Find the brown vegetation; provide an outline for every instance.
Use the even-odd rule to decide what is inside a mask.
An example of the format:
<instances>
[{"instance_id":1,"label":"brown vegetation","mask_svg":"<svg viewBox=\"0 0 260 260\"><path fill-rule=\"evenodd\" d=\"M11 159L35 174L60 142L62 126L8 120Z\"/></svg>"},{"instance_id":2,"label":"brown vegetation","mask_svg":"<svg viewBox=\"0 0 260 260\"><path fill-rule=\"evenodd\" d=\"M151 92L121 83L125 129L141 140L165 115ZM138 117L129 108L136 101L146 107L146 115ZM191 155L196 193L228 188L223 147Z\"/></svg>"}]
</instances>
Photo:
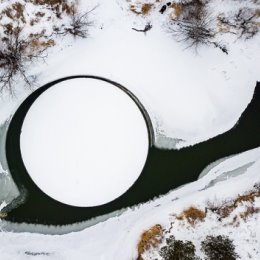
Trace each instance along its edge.
<instances>
[{"instance_id":1,"label":"brown vegetation","mask_svg":"<svg viewBox=\"0 0 260 260\"><path fill-rule=\"evenodd\" d=\"M0 92L6 89L9 93L14 94L14 85L18 80L23 81L27 87L31 88L33 83L35 83L36 77L27 75L27 65L31 64L35 59L47 57L47 49L55 45L57 36L64 37L68 35L84 38L88 37L88 30L92 23L89 20L89 15L95 8L87 12L79 13L77 9L78 4L78 0L71 1L63 0L23 0L8 4L3 10L0 10L0 26L1 31L0 46ZM28 2L34 5L35 9L30 15L25 8ZM41 23L46 24L50 24L47 29L42 29ZM66 17L70 19L61 20ZM7 17L9 20L2 19ZM25 26L28 29L24 30Z\"/></svg>"},{"instance_id":2,"label":"brown vegetation","mask_svg":"<svg viewBox=\"0 0 260 260\"><path fill-rule=\"evenodd\" d=\"M194 225L198 222L201 221L203 221L206 216L206 215L205 211L199 209L195 207L192 206L182 212L179 216L175 217L179 220L187 220L189 224Z\"/></svg>"},{"instance_id":3,"label":"brown vegetation","mask_svg":"<svg viewBox=\"0 0 260 260\"><path fill-rule=\"evenodd\" d=\"M152 248L156 248L162 242L163 236L163 230L161 225L158 224L154 226L145 231L141 234L140 240L137 247L138 252L138 256L137 260L143 260L142 255L144 252Z\"/></svg>"},{"instance_id":4,"label":"brown vegetation","mask_svg":"<svg viewBox=\"0 0 260 260\"><path fill-rule=\"evenodd\" d=\"M24 10L25 6L18 2L15 2L15 3L6 8L2 11L0 15L1 17L6 16L11 19L14 20L20 20L24 23L26 22L25 19L24 14Z\"/></svg>"},{"instance_id":5,"label":"brown vegetation","mask_svg":"<svg viewBox=\"0 0 260 260\"><path fill-rule=\"evenodd\" d=\"M149 14L149 13L151 10L153 6L153 4L151 4L145 3L147 4L143 4L141 8L141 11L143 15L145 15Z\"/></svg>"},{"instance_id":6,"label":"brown vegetation","mask_svg":"<svg viewBox=\"0 0 260 260\"><path fill-rule=\"evenodd\" d=\"M234 199L229 201L225 201L223 202L219 205L215 205L214 203L210 202L207 203L207 207L206 210L209 210L219 215L219 220L221 220L230 216L230 215L236 208L244 203L249 203L250 205L251 206L247 206L247 208L245 212L240 214L241 219L245 219L252 215L256 213L259 213L260 209L255 207L254 204L255 199L260 196L260 190L258 186L260 184L255 184L253 189L245 194L241 195L239 195ZM235 216L232 222L233 223L237 223L237 217Z\"/></svg>"},{"instance_id":7,"label":"brown vegetation","mask_svg":"<svg viewBox=\"0 0 260 260\"><path fill-rule=\"evenodd\" d=\"M258 207L251 206L247 206L245 211L241 213L240 212L240 217L244 220L248 219L250 217L255 214L260 213L260 208Z\"/></svg>"},{"instance_id":8,"label":"brown vegetation","mask_svg":"<svg viewBox=\"0 0 260 260\"><path fill-rule=\"evenodd\" d=\"M256 183L251 190L228 201L224 201L219 203L213 202L207 202L207 207L203 210L196 207L192 206L184 210L179 214L170 214L174 219L170 224L170 225L167 229L163 229L161 225L156 225L145 231L141 235L137 248L138 252L138 256L137 260L144 260L143 254L149 250L157 250L163 259L171 260L174 259L192 259L196 260L199 259L195 254L195 248L191 241L176 240L174 236L174 224L178 224L177 221L187 221L187 223L193 227L198 223L204 221L210 211L218 215L219 222L224 218L228 218L235 209L240 206L246 206L242 212L240 207L240 211L232 216L232 220L229 224L224 223L223 225L231 225L235 227L239 226L241 220L244 221L256 214L260 214L260 208L254 205L255 200L260 197L260 183ZM222 236L213 237L208 235L202 243L203 250L209 258L206 259L217 259L215 254L217 253L219 247L223 248L221 258L219 259L236 259L237 254L235 253L232 241L228 237ZM166 242L166 246L162 246L162 242ZM225 256L229 256L231 258L225 258Z\"/></svg>"},{"instance_id":9,"label":"brown vegetation","mask_svg":"<svg viewBox=\"0 0 260 260\"><path fill-rule=\"evenodd\" d=\"M172 3L170 7L174 9L174 14L172 18L175 19L202 19L205 15L205 3L201 0L191 0L189 1L184 1L177 3Z\"/></svg>"},{"instance_id":10,"label":"brown vegetation","mask_svg":"<svg viewBox=\"0 0 260 260\"><path fill-rule=\"evenodd\" d=\"M259 23L258 18L260 13L259 9L249 8L241 8L236 12L232 15L228 16L228 17L223 14L221 14L217 17L218 21L218 26L219 32L224 33L231 33L237 35L239 39L240 38L249 39L254 37L259 31L260 24Z\"/></svg>"},{"instance_id":11,"label":"brown vegetation","mask_svg":"<svg viewBox=\"0 0 260 260\"><path fill-rule=\"evenodd\" d=\"M138 15L142 15L145 16L149 14L150 14L151 11L154 5L153 3L146 3L142 4L131 4L129 7L130 11L131 11L136 14Z\"/></svg>"},{"instance_id":12,"label":"brown vegetation","mask_svg":"<svg viewBox=\"0 0 260 260\"><path fill-rule=\"evenodd\" d=\"M172 5L170 7L174 9L173 13L171 14L171 18L174 19L179 18L183 12L183 5L180 3L172 3Z\"/></svg>"}]
</instances>

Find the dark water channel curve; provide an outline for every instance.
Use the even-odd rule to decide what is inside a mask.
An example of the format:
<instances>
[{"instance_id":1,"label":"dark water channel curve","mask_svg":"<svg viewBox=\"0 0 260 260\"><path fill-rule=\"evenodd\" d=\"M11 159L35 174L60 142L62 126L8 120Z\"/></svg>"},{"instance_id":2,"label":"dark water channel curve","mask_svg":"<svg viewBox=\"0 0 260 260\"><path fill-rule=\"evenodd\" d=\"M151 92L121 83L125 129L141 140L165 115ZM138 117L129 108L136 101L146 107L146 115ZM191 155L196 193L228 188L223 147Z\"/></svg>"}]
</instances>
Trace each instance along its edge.
<instances>
[{"instance_id":1,"label":"dark water channel curve","mask_svg":"<svg viewBox=\"0 0 260 260\"><path fill-rule=\"evenodd\" d=\"M27 189L27 197L26 202L10 212L5 220L16 222L22 222L61 225L81 221L112 212L119 209L135 205L142 202L145 202L157 196L162 195L179 186L196 180L204 168L211 163L224 157L246 151L260 146L260 82L256 86L253 98L251 102L241 116L238 123L230 130L223 134L209 140L190 147L184 148L180 150L160 150L151 145L146 164L141 175L134 185L124 194L115 200L102 206L84 208L69 206L52 199L40 190L34 183L28 174L22 162L20 148L20 132L23 120L26 114L33 102L39 95L45 89L63 80L63 79L51 83L38 90L28 97L18 110L11 121L7 135L6 146L6 155L10 171L19 189ZM146 120L149 130L150 144L153 144L154 137L151 123L144 108L139 106ZM102 78L92 77L99 79L104 80ZM76 77L65 78L71 79Z\"/></svg>"}]
</instances>

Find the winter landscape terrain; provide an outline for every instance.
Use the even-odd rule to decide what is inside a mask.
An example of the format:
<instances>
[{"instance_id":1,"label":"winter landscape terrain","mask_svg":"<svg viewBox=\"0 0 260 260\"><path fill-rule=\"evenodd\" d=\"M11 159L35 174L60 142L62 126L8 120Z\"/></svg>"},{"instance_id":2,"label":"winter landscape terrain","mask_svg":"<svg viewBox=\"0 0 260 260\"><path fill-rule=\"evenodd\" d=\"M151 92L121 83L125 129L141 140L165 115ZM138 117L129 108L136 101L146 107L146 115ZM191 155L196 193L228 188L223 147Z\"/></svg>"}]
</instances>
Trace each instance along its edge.
<instances>
[{"instance_id":1,"label":"winter landscape terrain","mask_svg":"<svg viewBox=\"0 0 260 260\"><path fill-rule=\"evenodd\" d=\"M116 212L108 220L78 223L68 226L49 227L37 225L10 223L4 220L6 213L4 209L20 195L6 164L4 142L8 122L24 99L35 89L55 79L72 75L92 75L104 77L120 83L137 96L149 113L155 134L155 146L161 149L180 149L200 143L226 132L238 124L241 115L250 103L257 88L256 84L260 79L260 33L260 2L256 0L178 0L171 1L155 0L90 0L86 1L60 0L1 0L0 5L0 86L1 90L0 109L0 197L1 201L0 226L0 259L112 259L136 259L140 260L163 259L260 259L260 147L212 162L202 173L197 181L186 184L160 197L139 205Z\"/></svg>"}]
</instances>

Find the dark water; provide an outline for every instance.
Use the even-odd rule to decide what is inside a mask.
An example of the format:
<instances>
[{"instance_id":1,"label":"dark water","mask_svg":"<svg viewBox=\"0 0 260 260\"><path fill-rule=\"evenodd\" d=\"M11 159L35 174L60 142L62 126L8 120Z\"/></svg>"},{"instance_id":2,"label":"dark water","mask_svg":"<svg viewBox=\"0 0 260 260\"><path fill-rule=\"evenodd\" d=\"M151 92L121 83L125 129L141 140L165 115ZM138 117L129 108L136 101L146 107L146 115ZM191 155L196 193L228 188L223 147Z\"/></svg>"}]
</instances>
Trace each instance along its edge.
<instances>
[{"instance_id":1,"label":"dark water","mask_svg":"<svg viewBox=\"0 0 260 260\"><path fill-rule=\"evenodd\" d=\"M141 175L137 181L127 192L114 201L103 206L83 208L68 206L60 203L52 199L39 190L27 174L21 161L18 143L20 134L19 130L23 119L23 112L20 108L15 116L10 127L7 138L7 145L6 149L8 162L10 169L15 181L20 188L25 187L28 192L26 203L11 211L8 215L7 220L18 222L38 223L49 224L66 224L89 219L93 217L108 213L124 207L131 206L141 202L145 202L155 197L166 193L172 189L189 182L195 181L204 168L212 162L224 157L258 147L260 146L260 85L258 82L252 101L242 115L239 121L234 128L223 134L204 142L191 147L182 149L178 151L174 151L160 150L151 146L146 165ZM25 102L30 102L30 99ZM151 133L151 139L153 138Z\"/></svg>"}]
</instances>

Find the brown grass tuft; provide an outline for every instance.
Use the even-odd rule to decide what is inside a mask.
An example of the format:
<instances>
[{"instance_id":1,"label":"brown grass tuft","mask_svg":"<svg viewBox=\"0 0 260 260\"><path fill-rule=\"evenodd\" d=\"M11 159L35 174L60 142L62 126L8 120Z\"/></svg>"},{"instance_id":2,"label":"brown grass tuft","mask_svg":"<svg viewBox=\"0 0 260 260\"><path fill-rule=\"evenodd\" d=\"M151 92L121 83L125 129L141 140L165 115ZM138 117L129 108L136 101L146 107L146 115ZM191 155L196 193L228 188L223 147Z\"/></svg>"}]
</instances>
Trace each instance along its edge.
<instances>
[{"instance_id":1,"label":"brown grass tuft","mask_svg":"<svg viewBox=\"0 0 260 260\"><path fill-rule=\"evenodd\" d=\"M244 220L248 219L249 217L255 214L260 213L260 208L258 207L250 206L249 205L243 213L240 213L240 217Z\"/></svg>"},{"instance_id":2,"label":"brown grass tuft","mask_svg":"<svg viewBox=\"0 0 260 260\"><path fill-rule=\"evenodd\" d=\"M182 220L186 219L187 220L189 224L194 225L199 221L203 221L206 216L206 212L199 209L195 207L191 206L191 207L185 210L178 216L177 217L178 220Z\"/></svg>"},{"instance_id":3,"label":"brown grass tuft","mask_svg":"<svg viewBox=\"0 0 260 260\"><path fill-rule=\"evenodd\" d=\"M234 206L238 206L237 205L242 203L245 202L251 202L251 203L255 201L255 198L260 196L260 192L259 191L256 191L252 192L248 194L243 195L239 195L234 201Z\"/></svg>"},{"instance_id":4,"label":"brown grass tuft","mask_svg":"<svg viewBox=\"0 0 260 260\"><path fill-rule=\"evenodd\" d=\"M150 4L146 3L142 5L141 11L142 15L148 15L150 12L153 6L153 4Z\"/></svg>"},{"instance_id":5,"label":"brown grass tuft","mask_svg":"<svg viewBox=\"0 0 260 260\"><path fill-rule=\"evenodd\" d=\"M33 50L34 51L44 49L46 49L55 45L55 41L52 39L47 40L43 40L33 39L31 42L31 47Z\"/></svg>"},{"instance_id":6,"label":"brown grass tuft","mask_svg":"<svg viewBox=\"0 0 260 260\"><path fill-rule=\"evenodd\" d=\"M234 200L228 202L226 201L222 202L222 204L220 205L215 205L212 203L208 202L207 207L207 209L218 214L220 216L220 220L224 218L226 218L240 205L246 202L250 203L251 205L248 210L249 212L245 214L248 216L250 215L250 208L255 200L258 197L260 197L260 190L256 187L254 190L250 191L247 193L242 195L238 195Z\"/></svg>"},{"instance_id":7,"label":"brown grass tuft","mask_svg":"<svg viewBox=\"0 0 260 260\"><path fill-rule=\"evenodd\" d=\"M148 15L151 11L154 5L154 4L145 3L140 6L141 5L137 5L131 4L129 7L130 11L131 11L136 14L139 15L144 15L142 16Z\"/></svg>"},{"instance_id":8,"label":"brown grass tuft","mask_svg":"<svg viewBox=\"0 0 260 260\"><path fill-rule=\"evenodd\" d=\"M137 260L143 260L142 255L145 251L149 250L149 249L157 247L162 241L163 237L163 230L161 225L158 224L154 226L145 231L141 234L140 240L137 247L138 252L138 256Z\"/></svg>"},{"instance_id":9,"label":"brown grass tuft","mask_svg":"<svg viewBox=\"0 0 260 260\"><path fill-rule=\"evenodd\" d=\"M141 15L142 14L141 11L138 11L135 5L131 4L133 5L129 5L131 6L129 7L131 11L137 15Z\"/></svg>"},{"instance_id":10,"label":"brown grass tuft","mask_svg":"<svg viewBox=\"0 0 260 260\"><path fill-rule=\"evenodd\" d=\"M2 11L2 14L13 20L20 20L25 23L24 11L25 7L21 3L17 2L16 2L9 7L8 7Z\"/></svg>"},{"instance_id":11,"label":"brown grass tuft","mask_svg":"<svg viewBox=\"0 0 260 260\"><path fill-rule=\"evenodd\" d=\"M179 3L172 3L172 5L170 7L174 9L174 12L171 14L172 18L179 18L181 15L183 11L183 5Z\"/></svg>"}]
</instances>

